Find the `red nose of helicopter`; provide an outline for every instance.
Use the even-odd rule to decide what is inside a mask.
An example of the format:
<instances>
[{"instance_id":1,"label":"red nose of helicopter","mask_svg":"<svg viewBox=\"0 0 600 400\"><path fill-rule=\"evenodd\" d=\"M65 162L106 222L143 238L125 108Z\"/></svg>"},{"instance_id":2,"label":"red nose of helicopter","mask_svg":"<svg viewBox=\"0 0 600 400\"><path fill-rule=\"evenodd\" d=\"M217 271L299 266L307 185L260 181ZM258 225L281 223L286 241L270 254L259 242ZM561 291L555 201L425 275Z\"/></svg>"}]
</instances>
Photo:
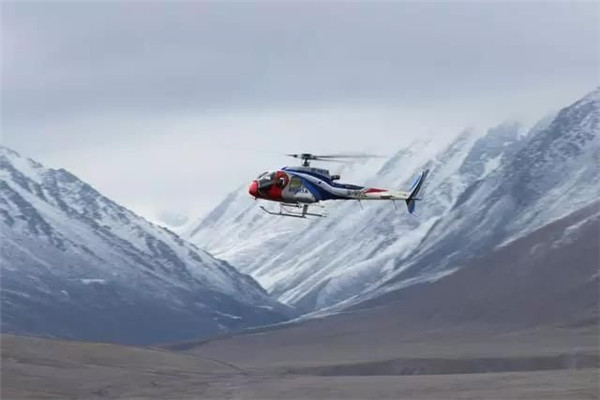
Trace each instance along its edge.
<instances>
[{"instance_id":1,"label":"red nose of helicopter","mask_svg":"<svg viewBox=\"0 0 600 400\"><path fill-rule=\"evenodd\" d=\"M254 197L258 197L258 182L255 180L250 184L249 189L249 194Z\"/></svg>"}]
</instances>

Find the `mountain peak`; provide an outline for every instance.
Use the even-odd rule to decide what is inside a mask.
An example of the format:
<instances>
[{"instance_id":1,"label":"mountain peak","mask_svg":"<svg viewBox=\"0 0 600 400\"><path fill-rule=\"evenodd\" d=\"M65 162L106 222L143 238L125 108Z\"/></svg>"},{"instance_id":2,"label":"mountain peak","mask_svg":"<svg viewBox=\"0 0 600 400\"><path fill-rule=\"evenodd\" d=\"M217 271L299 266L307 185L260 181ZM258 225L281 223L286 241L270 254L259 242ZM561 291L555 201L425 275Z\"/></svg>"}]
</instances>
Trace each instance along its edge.
<instances>
[{"instance_id":1,"label":"mountain peak","mask_svg":"<svg viewBox=\"0 0 600 400\"><path fill-rule=\"evenodd\" d=\"M600 86L590 92L582 98L579 102L599 102L600 100Z\"/></svg>"},{"instance_id":2,"label":"mountain peak","mask_svg":"<svg viewBox=\"0 0 600 400\"><path fill-rule=\"evenodd\" d=\"M5 168L10 165L18 169L23 173L29 176L34 177L44 170L44 166L40 163L30 158L24 157L16 151L5 146L0 146L0 169Z\"/></svg>"},{"instance_id":3,"label":"mountain peak","mask_svg":"<svg viewBox=\"0 0 600 400\"><path fill-rule=\"evenodd\" d=\"M102 195L89 185L64 169L48 169L5 147L0 150L0 249L3 255L1 284L3 295L2 328L6 332L73 337L82 339L134 343L148 343L192 338L285 319L290 311L270 298L253 279L238 272L227 263L216 259L171 232L152 224Z\"/></svg>"}]
</instances>

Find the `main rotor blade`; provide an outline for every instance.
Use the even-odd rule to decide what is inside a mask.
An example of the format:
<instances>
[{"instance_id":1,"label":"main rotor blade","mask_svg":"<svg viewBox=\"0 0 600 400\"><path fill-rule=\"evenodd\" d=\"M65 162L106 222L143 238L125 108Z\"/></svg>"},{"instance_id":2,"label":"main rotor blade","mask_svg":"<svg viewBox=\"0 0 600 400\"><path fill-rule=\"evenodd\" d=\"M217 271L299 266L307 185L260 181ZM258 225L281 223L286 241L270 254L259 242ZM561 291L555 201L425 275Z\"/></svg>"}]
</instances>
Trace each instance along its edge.
<instances>
[{"instance_id":1,"label":"main rotor blade","mask_svg":"<svg viewBox=\"0 0 600 400\"><path fill-rule=\"evenodd\" d=\"M324 159L319 158L315 158L311 160L313 161L326 162L331 162L338 163L349 164L353 162L349 160L333 159L328 158Z\"/></svg>"},{"instance_id":2,"label":"main rotor blade","mask_svg":"<svg viewBox=\"0 0 600 400\"><path fill-rule=\"evenodd\" d=\"M315 156L309 153L300 153L298 154L286 154L286 156L288 156L296 158L306 158L315 157Z\"/></svg>"},{"instance_id":3,"label":"main rotor blade","mask_svg":"<svg viewBox=\"0 0 600 400\"><path fill-rule=\"evenodd\" d=\"M285 154L290 157L303 159L310 160L316 160L337 159L341 158L350 159L379 158L385 158L385 156L373 154L361 153L347 153L339 154L317 155L309 153L300 153L298 154Z\"/></svg>"},{"instance_id":4,"label":"main rotor blade","mask_svg":"<svg viewBox=\"0 0 600 400\"><path fill-rule=\"evenodd\" d=\"M313 156L317 159L328 159L343 158L354 159L375 158L385 158L385 156L373 154L356 153L354 154L342 154L320 155Z\"/></svg>"}]
</instances>

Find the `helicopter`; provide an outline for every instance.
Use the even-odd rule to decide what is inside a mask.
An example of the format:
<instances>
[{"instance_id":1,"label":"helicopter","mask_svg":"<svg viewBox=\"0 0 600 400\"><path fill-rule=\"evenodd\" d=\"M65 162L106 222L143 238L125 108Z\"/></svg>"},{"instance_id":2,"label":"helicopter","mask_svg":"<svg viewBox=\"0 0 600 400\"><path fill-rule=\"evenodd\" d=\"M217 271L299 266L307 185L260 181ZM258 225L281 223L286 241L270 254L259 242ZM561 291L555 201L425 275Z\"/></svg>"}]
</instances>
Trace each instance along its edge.
<instances>
[{"instance_id":1,"label":"helicopter","mask_svg":"<svg viewBox=\"0 0 600 400\"><path fill-rule=\"evenodd\" d=\"M331 175L327 169L315 168L310 165L310 161L345 162L354 158L369 158L378 156L364 155L316 155L310 153L286 154L286 156L302 160L301 166L286 166L279 170L263 172L251 183L248 190L250 195L256 199L278 202L280 206L279 212L271 211L264 207L260 206L263 211L272 215L301 218L312 217L325 217L325 213L309 212L309 206L321 206L320 201L337 200L356 200L360 202L364 200L385 200L392 201L396 207L395 201L400 200L404 201L410 214L415 213L416 201L421 200L417 196L429 172L427 169L419 173L414 182L408 191L397 191L343 183L338 182L341 175Z\"/></svg>"}]
</instances>

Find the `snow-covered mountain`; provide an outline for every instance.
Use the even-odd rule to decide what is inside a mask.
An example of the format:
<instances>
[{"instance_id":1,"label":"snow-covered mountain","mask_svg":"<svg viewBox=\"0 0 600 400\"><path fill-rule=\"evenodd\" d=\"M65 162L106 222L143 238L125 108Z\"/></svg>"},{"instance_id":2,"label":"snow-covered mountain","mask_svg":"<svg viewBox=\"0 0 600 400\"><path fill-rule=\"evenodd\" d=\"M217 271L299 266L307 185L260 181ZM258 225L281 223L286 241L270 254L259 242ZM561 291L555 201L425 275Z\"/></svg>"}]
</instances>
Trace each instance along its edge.
<instances>
[{"instance_id":1,"label":"snow-covered mountain","mask_svg":"<svg viewBox=\"0 0 600 400\"><path fill-rule=\"evenodd\" d=\"M600 196L600 88L560 111L549 124L536 125L522 141L514 146L510 156L505 158L494 171L483 179L479 178L466 188L448 214L439 219L422 240L421 245L406 258L398 260L394 272L380 289L389 290L403 287L424 276L433 276L455 270L463 266L472 257L486 254L495 248L502 247L515 240L587 206L597 209ZM591 217L595 216L598 212L591 212Z\"/></svg>"},{"instance_id":2,"label":"snow-covered mountain","mask_svg":"<svg viewBox=\"0 0 600 400\"><path fill-rule=\"evenodd\" d=\"M242 274L228 264L184 241L173 233L150 223L105 197L64 169L49 169L6 148L0 148L0 239L2 278L2 331L127 343L145 343L169 341L216 334L225 331L281 321L289 316L290 310L272 299L250 276Z\"/></svg>"},{"instance_id":3,"label":"snow-covered mountain","mask_svg":"<svg viewBox=\"0 0 600 400\"><path fill-rule=\"evenodd\" d=\"M545 118L527 132L517 124L507 123L491 129L481 137L467 130L442 150L428 142L417 142L401 150L385 164L368 182L395 187L406 187L416 172L424 168L431 169L416 216L412 216L388 203L365 204L363 210L354 202L328 204L329 218L308 221L273 217L260 212L243 188L231 194L205 218L183 232L183 236L252 275L271 293L282 301L308 311L359 300L420 282L440 279L460 268L468 259L515 239L589 204L598 198L600 185L598 170L600 119L600 88L549 119Z\"/></svg>"}]
</instances>

